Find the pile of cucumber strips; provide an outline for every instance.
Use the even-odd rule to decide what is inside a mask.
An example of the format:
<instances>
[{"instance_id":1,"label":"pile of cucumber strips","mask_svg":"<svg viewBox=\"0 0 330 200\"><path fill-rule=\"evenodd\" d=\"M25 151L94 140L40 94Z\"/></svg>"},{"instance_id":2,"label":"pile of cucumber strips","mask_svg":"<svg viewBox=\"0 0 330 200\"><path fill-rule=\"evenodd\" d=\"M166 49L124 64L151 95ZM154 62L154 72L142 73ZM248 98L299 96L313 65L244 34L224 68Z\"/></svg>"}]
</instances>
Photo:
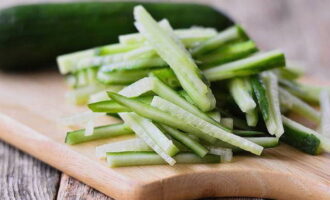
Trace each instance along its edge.
<instances>
[{"instance_id":1,"label":"pile of cucumber strips","mask_svg":"<svg viewBox=\"0 0 330 200\"><path fill-rule=\"evenodd\" d=\"M68 132L64 142L71 145L102 139L126 135L133 135L127 139L101 145L96 147L96 156L101 159L106 158L108 165L112 167L167 164L172 166L177 163L210 163L231 162L233 153L245 151L260 156L264 149L277 146L280 140L304 152L314 155L330 151L330 141L327 137L330 123L330 107L328 89L300 83L296 81L303 73L294 67L286 67L285 56L281 51L276 50L265 52L259 50L254 42L250 39L241 26L235 25L219 32L213 28L195 27L173 30L166 18L158 22L141 6L136 6L134 10L135 24L138 32L119 36L119 43L99 47L59 56L57 60L60 72L66 75L68 84L72 89L68 94L69 100L77 104L88 104L89 111L66 119L67 123L85 122L87 128ZM296 113L319 126L318 132L286 117L289 112ZM107 116L119 118L124 122L95 127L94 122L98 116ZM321 104L321 112L315 109L309 104Z\"/></svg>"}]
</instances>

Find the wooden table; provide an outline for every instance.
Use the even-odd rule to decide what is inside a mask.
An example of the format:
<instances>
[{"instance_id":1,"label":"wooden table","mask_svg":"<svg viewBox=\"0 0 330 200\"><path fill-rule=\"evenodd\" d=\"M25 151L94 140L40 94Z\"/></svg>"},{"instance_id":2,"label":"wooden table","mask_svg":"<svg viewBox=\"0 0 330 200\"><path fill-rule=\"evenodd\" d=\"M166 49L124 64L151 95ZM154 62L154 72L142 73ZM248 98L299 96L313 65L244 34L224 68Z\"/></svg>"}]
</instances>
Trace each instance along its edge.
<instances>
[{"instance_id":1,"label":"wooden table","mask_svg":"<svg viewBox=\"0 0 330 200\"><path fill-rule=\"evenodd\" d=\"M330 5L330 1L322 0L293 0L289 1L285 0L252 0L248 1L244 0L207 0L202 2L211 4L225 11L246 28L248 32L257 42L260 47L264 50L278 48L283 49L288 58L302 61L307 68L307 72L311 75L325 80L330 74L329 68L327 66L330 61L330 15L329 11ZM29 200L66 199L64 200L89 199L102 200L111 199L89 187L18 150L1 141L0 142L0 200L16 199ZM40 0L13 0L0 3L0 7L11 5L16 3L29 2L36 2ZM194 0L197 2L202 0Z\"/></svg>"}]
</instances>

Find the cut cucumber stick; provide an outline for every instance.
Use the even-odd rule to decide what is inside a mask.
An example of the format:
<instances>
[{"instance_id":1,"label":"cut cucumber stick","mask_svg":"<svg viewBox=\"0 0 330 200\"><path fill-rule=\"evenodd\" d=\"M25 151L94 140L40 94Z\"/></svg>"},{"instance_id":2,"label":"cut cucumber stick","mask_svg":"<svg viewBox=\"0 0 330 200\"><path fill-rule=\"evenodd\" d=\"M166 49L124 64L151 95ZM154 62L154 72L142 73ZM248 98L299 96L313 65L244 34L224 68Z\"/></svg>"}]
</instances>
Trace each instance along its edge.
<instances>
[{"instance_id":1,"label":"cut cucumber stick","mask_svg":"<svg viewBox=\"0 0 330 200\"><path fill-rule=\"evenodd\" d=\"M157 52L161 58L167 62L178 78L182 86L200 109L204 111L208 111L214 109L215 105L215 99L210 89L207 85L202 79L202 74L186 49L184 49L182 44L178 44L178 40L177 40L172 37L175 34L170 34L159 26L157 23L150 15L142 6L137 6L134 10L134 16L137 22L135 24L140 33L143 35L150 44Z\"/></svg>"},{"instance_id":2,"label":"cut cucumber stick","mask_svg":"<svg viewBox=\"0 0 330 200\"><path fill-rule=\"evenodd\" d=\"M152 165L157 165L166 164L166 162L157 153L146 151L138 151L132 152L134 151L130 151L126 152L111 152L107 153L107 162L110 167L118 167L131 166ZM208 154L202 158L192 153L180 153L173 157L178 164L186 164L209 163L219 163L222 161L221 160L220 156Z\"/></svg>"},{"instance_id":3,"label":"cut cucumber stick","mask_svg":"<svg viewBox=\"0 0 330 200\"><path fill-rule=\"evenodd\" d=\"M92 135L88 135L88 136L85 135L85 131L84 129L73 131L68 132L66 136L65 141L67 144L77 144L91 141L96 140L109 138L124 135L134 134L134 132L126 125L122 123L118 123L120 124L117 124L102 126L94 128L94 131Z\"/></svg>"}]
</instances>

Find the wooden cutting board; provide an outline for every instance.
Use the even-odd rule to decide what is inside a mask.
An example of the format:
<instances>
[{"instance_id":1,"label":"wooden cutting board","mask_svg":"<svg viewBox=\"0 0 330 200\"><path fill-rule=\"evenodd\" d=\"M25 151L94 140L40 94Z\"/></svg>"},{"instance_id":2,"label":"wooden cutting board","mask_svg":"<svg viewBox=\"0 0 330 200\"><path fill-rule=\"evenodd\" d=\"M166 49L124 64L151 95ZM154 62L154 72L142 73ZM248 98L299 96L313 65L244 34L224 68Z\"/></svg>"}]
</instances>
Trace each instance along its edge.
<instances>
[{"instance_id":1,"label":"wooden cutting board","mask_svg":"<svg viewBox=\"0 0 330 200\"><path fill-rule=\"evenodd\" d=\"M114 168L108 168L105 161L101 161L95 158L95 146L119 139L111 139L72 146L64 145L65 129L57 123L60 118L71 115L85 109L72 106L66 102L65 97L66 88L62 77L54 71L46 71L27 74L0 74L0 139L5 141L106 194L118 200L138 200L147 199L164 200L195 199L205 197L243 196L272 198L279 199L330 199L330 156L325 154L320 156L312 156L304 154L286 145L282 144L278 147L266 150L261 157L245 154L234 157L233 163L219 164L204 164L165 166L153 166Z\"/></svg>"}]
</instances>

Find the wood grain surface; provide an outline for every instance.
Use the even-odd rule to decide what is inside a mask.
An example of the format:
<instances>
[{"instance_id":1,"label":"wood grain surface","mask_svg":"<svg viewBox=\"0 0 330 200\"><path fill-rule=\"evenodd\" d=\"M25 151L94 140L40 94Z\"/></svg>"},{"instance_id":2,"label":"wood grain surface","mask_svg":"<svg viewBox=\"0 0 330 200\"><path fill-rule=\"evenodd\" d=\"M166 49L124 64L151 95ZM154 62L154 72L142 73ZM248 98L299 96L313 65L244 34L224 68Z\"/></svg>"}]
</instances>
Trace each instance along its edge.
<instances>
[{"instance_id":1,"label":"wood grain surface","mask_svg":"<svg viewBox=\"0 0 330 200\"><path fill-rule=\"evenodd\" d=\"M0 199L3 200L11 199L12 200L38 200L42 199L47 200L52 200L56 196L59 179L59 172L53 168L26 154L12 147L5 143L0 141Z\"/></svg>"},{"instance_id":2,"label":"wood grain surface","mask_svg":"<svg viewBox=\"0 0 330 200\"><path fill-rule=\"evenodd\" d=\"M328 10L330 6L330 1L324 0L289 0L291 1L281 0L276 1L270 0L207 0L202 2L211 4L227 12L247 29L250 34L258 43L262 48L267 49L280 48L284 50L289 58L297 59L306 64L308 72L316 77L326 79L330 74L328 64L330 61L330 56L328 56L330 49L330 14ZM58 196L56 193L59 177L58 172L39 161L1 142L0 145L0 199L52 199L56 198L61 199L107 199L107 197L74 179L62 174ZM0 1L0 7L12 5L16 3L39 2L38 0L13 0L11 1ZM28 173L22 173L22 166L26 169Z\"/></svg>"}]
</instances>

